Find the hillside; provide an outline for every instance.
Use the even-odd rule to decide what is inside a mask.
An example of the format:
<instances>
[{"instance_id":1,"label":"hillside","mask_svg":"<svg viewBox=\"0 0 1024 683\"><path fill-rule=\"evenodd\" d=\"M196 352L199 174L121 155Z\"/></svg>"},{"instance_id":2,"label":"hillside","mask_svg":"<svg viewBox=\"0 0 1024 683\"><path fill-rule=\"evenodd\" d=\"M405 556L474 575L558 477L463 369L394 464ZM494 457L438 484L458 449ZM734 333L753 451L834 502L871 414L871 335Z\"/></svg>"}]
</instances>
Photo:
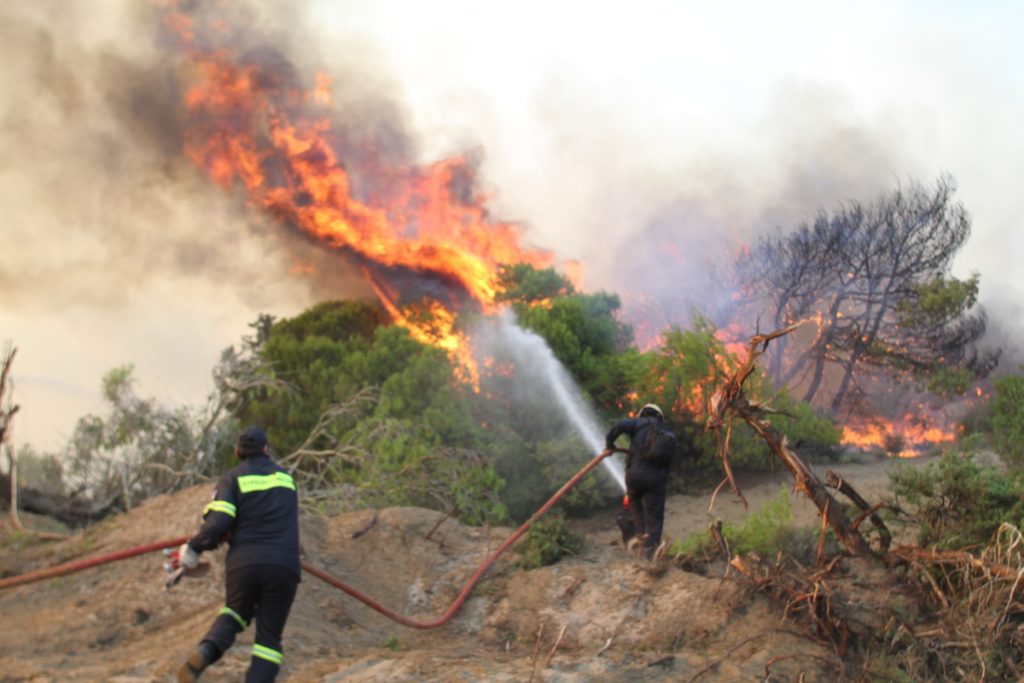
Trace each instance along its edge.
<instances>
[{"instance_id":1,"label":"hillside","mask_svg":"<svg viewBox=\"0 0 1024 683\"><path fill-rule=\"evenodd\" d=\"M626 557L610 513L575 524L587 541L579 555L531 572L518 569L511 551L492 568L456 617L442 628L422 632L393 622L314 577L305 574L285 635L285 660L280 681L593 681L766 680L790 680L825 681L836 677L830 649L803 636L797 625L780 621L781 609L763 596L752 595L731 579L695 574L671 566L660 572ZM223 602L222 551L212 554L212 569L206 577L187 579L167 593L163 589L162 555L152 554L0 592L0 681L170 681L177 665L202 634ZM512 530L469 528L447 519L427 537L440 518L437 512L410 508L357 511L328 519L305 514L302 532L307 562L322 567L389 607L415 618L432 619L444 612L476 567ZM0 563L0 577L193 533L210 488L204 485L153 499L129 513L98 523L79 536L55 542L32 542L7 534ZM707 527L709 494L670 497L666 532L677 539ZM203 681L239 681L248 661L253 629L249 629ZM870 497L882 490L890 463L844 467L840 473ZM745 489L753 510L776 495L786 479L780 474L749 482ZM714 514L730 520L745 514L732 496L722 493ZM801 521L813 523L813 508L799 500L793 507Z\"/></svg>"}]
</instances>

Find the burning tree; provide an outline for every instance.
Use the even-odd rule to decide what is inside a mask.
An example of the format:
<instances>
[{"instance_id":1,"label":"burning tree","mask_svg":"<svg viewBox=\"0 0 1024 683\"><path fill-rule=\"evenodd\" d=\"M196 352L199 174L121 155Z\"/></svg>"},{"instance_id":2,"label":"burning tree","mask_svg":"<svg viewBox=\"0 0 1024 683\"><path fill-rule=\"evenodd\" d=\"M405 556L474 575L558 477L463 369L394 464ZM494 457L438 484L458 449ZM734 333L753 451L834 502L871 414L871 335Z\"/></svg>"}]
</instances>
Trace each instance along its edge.
<instances>
[{"instance_id":1,"label":"burning tree","mask_svg":"<svg viewBox=\"0 0 1024 683\"><path fill-rule=\"evenodd\" d=\"M835 414L849 401L862 383L881 372L908 375L962 391L972 378L986 374L994 366L995 354L980 354L974 346L986 329L986 313L977 304L978 274L961 281L949 275L951 260L970 235L970 218L961 204L953 199L955 184L944 176L930 189L915 183L897 189L867 206L855 201L831 214L821 213L812 224L802 224L791 234L766 237L741 261L741 271L755 296L756 305L767 306L773 327L781 328L811 317L819 322L813 338L782 339L769 358L770 374L777 384L800 387L807 402L826 403Z\"/></svg>"},{"instance_id":2,"label":"burning tree","mask_svg":"<svg viewBox=\"0 0 1024 683\"><path fill-rule=\"evenodd\" d=\"M617 410L617 403L636 383L631 371L635 358L625 355L633 342L632 328L616 319L621 303L617 295L606 292L584 293L577 291L569 279L555 272L553 268L538 269L528 264L522 263L500 268L499 284L501 288L496 301L510 304L521 325L545 338L553 353L600 410Z\"/></svg>"}]
</instances>

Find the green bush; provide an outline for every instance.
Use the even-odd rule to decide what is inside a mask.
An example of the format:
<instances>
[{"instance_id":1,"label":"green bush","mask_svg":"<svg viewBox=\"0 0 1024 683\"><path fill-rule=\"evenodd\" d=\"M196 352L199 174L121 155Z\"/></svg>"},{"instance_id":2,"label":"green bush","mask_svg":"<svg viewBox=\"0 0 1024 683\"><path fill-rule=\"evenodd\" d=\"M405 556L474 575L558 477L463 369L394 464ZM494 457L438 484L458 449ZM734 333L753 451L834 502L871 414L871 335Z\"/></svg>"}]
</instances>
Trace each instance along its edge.
<instances>
[{"instance_id":1,"label":"green bush","mask_svg":"<svg viewBox=\"0 0 1024 683\"><path fill-rule=\"evenodd\" d=\"M739 525L723 524L722 533L733 555L754 552L764 555L771 555L791 544L794 537L792 528L793 518L789 489L784 484L777 495ZM685 556L692 557L716 553L714 542L709 533L700 532L672 545L668 554L675 556Z\"/></svg>"},{"instance_id":2,"label":"green bush","mask_svg":"<svg viewBox=\"0 0 1024 683\"><path fill-rule=\"evenodd\" d=\"M733 553L742 553L755 552L766 555L779 550L782 534L792 525L793 519L789 488L783 485L775 498L767 502L757 513L752 515L742 525L724 525L723 533Z\"/></svg>"},{"instance_id":3,"label":"green bush","mask_svg":"<svg viewBox=\"0 0 1024 683\"><path fill-rule=\"evenodd\" d=\"M1024 376L1015 375L1002 377L995 382L995 395L993 399L991 423L996 449L1006 462L1016 468L1024 468Z\"/></svg>"},{"instance_id":4,"label":"green bush","mask_svg":"<svg viewBox=\"0 0 1024 683\"><path fill-rule=\"evenodd\" d=\"M978 464L975 460L975 451L981 439L974 437L946 451L939 462L930 464L925 469L916 469L905 465L890 475L890 486L898 505L909 517L909 523L918 528L918 541L921 546L953 549L965 549L979 546L989 541L1002 522L1019 525L1024 517L1024 485L1020 474L1002 473L991 467Z\"/></svg>"},{"instance_id":5,"label":"green bush","mask_svg":"<svg viewBox=\"0 0 1024 683\"><path fill-rule=\"evenodd\" d=\"M803 457L811 459L834 461L838 459L839 445L843 429L825 415L815 410L810 404L793 398L783 391L775 402L775 406L781 414L769 417L773 425L788 438L791 447Z\"/></svg>"},{"instance_id":6,"label":"green bush","mask_svg":"<svg viewBox=\"0 0 1024 683\"><path fill-rule=\"evenodd\" d=\"M525 540L516 548L520 555L519 565L526 570L551 565L564 556L577 553L583 547L583 538L567 529L565 515L560 512L552 512L529 527Z\"/></svg>"}]
</instances>

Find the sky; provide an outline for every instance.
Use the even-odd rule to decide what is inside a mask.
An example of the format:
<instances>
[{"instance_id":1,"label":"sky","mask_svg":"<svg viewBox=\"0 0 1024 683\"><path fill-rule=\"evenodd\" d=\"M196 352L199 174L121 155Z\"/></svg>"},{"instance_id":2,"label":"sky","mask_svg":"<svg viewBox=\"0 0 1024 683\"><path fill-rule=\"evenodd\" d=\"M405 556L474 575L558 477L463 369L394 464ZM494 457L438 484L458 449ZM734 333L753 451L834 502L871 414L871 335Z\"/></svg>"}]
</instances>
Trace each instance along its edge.
<instances>
[{"instance_id":1,"label":"sky","mask_svg":"<svg viewBox=\"0 0 1024 683\"><path fill-rule=\"evenodd\" d=\"M1024 24L1024 5L1007 2L694 2L659 0L632 3L309 0L304 3L259 3L243 13L255 37L280 45L301 73L335 73L334 89L382 102L423 164L469 150L478 157L493 216L521 222L526 243L585 263L584 289L620 292L627 310L650 293L661 303L654 325L687 318L682 301L717 294L710 265L767 230L794 225L850 201L868 202L912 179L928 184L948 173L973 220L973 235L955 261L954 275L978 274L994 337L1007 346L1024 339L1024 282L1017 272L1024 250L1016 190L1024 167L1024 48L1014 30ZM0 6L0 198L6 214L0 226L0 339L16 346L14 442L54 450L66 442L79 416L101 410L101 377L116 365L134 364L138 393L171 404L200 405L213 386L208 376L222 349L239 341L259 313L292 316L323 297L365 294L365 285L344 274L314 285L295 275L296 255L324 260L311 246L282 238L238 196L220 189L180 157L162 45L151 7L126 0L47 0Z\"/></svg>"}]
</instances>

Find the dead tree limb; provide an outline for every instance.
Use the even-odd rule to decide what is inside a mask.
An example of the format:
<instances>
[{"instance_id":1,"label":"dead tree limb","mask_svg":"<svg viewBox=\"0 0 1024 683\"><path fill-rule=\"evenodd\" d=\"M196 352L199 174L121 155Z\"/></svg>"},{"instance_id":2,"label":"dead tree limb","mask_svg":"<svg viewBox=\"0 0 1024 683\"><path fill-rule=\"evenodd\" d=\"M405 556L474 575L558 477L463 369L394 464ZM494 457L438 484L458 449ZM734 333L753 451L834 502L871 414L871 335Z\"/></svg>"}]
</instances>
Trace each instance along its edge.
<instances>
[{"instance_id":1,"label":"dead tree limb","mask_svg":"<svg viewBox=\"0 0 1024 683\"><path fill-rule=\"evenodd\" d=\"M8 388L8 382L14 358L17 352L17 348L10 348L4 355L2 370L0 368L0 444L6 443L8 437L9 428L14 416L21 407L13 403Z\"/></svg>"},{"instance_id":2,"label":"dead tree limb","mask_svg":"<svg viewBox=\"0 0 1024 683\"><path fill-rule=\"evenodd\" d=\"M19 489L17 478L18 471L16 457L9 443L11 422L21 406L13 403L13 389L9 381L17 348L8 347L4 355L2 368L0 368L0 448L5 451L8 464L7 474L0 473L0 499L7 504L12 525L17 530L43 538L61 538L62 536L45 532L34 531L25 527L18 514L18 507L34 513L33 504L42 494L30 489ZM54 501L66 502L66 497L52 497ZM19 491L22 497L19 501Z\"/></svg>"},{"instance_id":3,"label":"dead tree limb","mask_svg":"<svg viewBox=\"0 0 1024 683\"><path fill-rule=\"evenodd\" d=\"M898 545L891 550L890 554L902 560L911 564L939 566L965 566L984 573L1003 579L1016 581L1018 576L1018 569L1013 567L999 564L990 563L965 551L929 549L920 548L915 546Z\"/></svg>"},{"instance_id":4,"label":"dead tree limb","mask_svg":"<svg viewBox=\"0 0 1024 683\"><path fill-rule=\"evenodd\" d=\"M830 469L826 474L826 482L828 486L841 492L862 511L862 517L854 521L854 527L859 526L859 521L865 516L870 519L879 534L880 549L883 553L887 551L891 544L892 537L890 532L878 512L879 506L872 506L856 491L852 485Z\"/></svg>"},{"instance_id":5,"label":"dead tree limb","mask_svg":"<svg viewBox=\"0 0 1024 683\"><path fill-rule=\"evenodd\" d=\"M765 351L772 340L792 332L804 321L767 334L757 334L749 341L746 358L732 376L727 378L711 398L706 430L715 431L719 438L720 453L727 479L738 496L743 499L729 464L728 440L721 437L722 429L728 434L733 419L742 419L766 442L773 454L781 460L793 476L795 489L802 492L815 504L823 518L850 553L857 556L872 556L871 549L860 533L851 523L842 506L835 501L821 481L789 446L787 439L776 430L765 416L775 412L767 404L748 400L743 391L743 384L755 369L757 360Z\"/></svg>"},{"instance_id":6,"label":"dead tree limb","mask_svg":"<svg viewBox=\"0 0 1024 683\"><path fill-rule=\"evenodd\" d=\"M716 519L709 527L709 531L717 546L723 559L728 563L733 558L727 542L722 533L722 520Z\"/></svg>"}]
</instances>

